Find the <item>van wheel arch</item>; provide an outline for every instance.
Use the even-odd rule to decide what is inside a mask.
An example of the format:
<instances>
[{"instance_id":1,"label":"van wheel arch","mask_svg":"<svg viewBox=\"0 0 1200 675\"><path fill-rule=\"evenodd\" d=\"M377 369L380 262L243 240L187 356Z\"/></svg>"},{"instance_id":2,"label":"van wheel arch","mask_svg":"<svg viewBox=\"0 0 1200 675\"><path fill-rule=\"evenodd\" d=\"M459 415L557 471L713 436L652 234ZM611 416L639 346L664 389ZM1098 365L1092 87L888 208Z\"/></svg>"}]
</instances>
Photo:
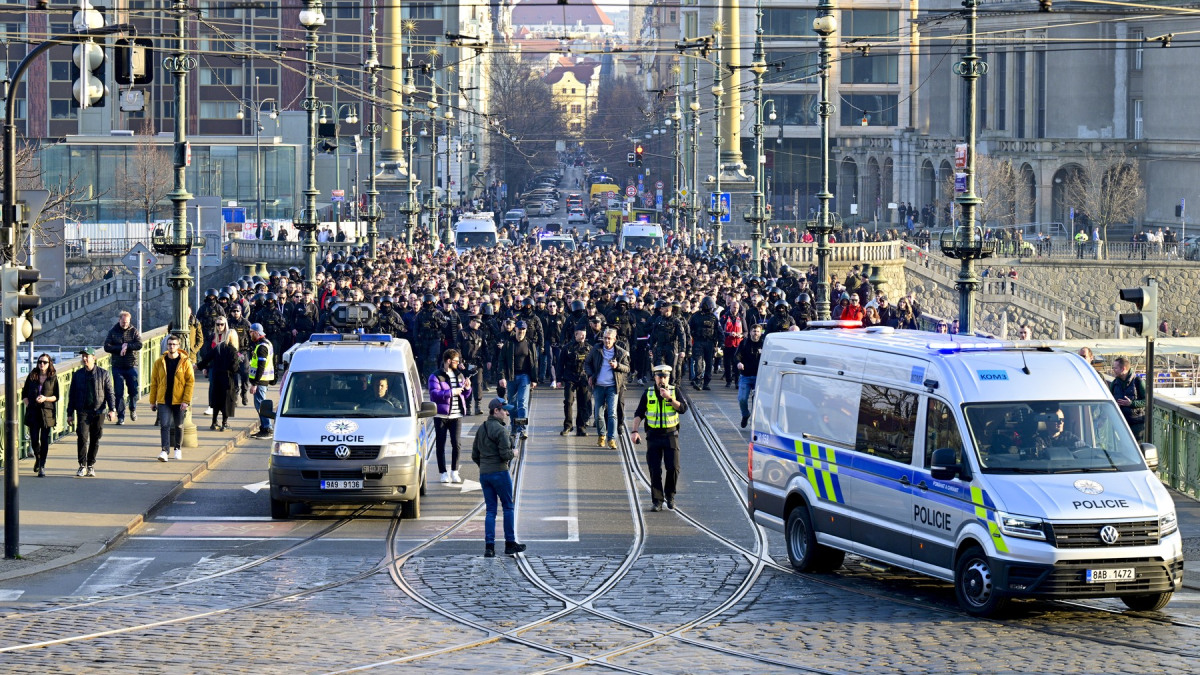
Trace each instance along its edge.
<instances>
[{"instance_id":1,"label":"van wheel arch","mask_svg":"<svg viewBox=\"0 0 1200 675\"><path fill-rule=\"evenodd\" d=\"M842 566L845 555L844 551L817 543L812 513L808 503L800 494L792 493L785 503L785 543L791 565L802 572L828 573Z\"/></svg>"}]
</instances>

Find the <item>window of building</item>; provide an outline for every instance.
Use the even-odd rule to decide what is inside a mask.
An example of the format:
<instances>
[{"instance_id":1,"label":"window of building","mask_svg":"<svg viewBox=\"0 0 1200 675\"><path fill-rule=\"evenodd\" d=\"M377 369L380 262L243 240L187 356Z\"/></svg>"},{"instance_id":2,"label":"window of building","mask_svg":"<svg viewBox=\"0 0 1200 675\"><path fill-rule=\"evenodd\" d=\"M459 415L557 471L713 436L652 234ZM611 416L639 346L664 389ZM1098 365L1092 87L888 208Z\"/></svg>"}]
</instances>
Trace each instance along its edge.
<instances>
[{"instance_id":1,"label":"window of building","mask_svg":"<svg viewBox=\"0 0 1200 675\"><path fill-rule=\"evenodd\" d=\"M412 3L401 6L402 18L417 20L434 20L440 18L440 7L433 3Z\"/></svg>"},{"instance_id":2,"label":"window of building","mask_svg":"<svg viewBox=\"0 0 1200 675\"><path fill-rule=\"evenodd\" d=\"M996 129L1005 131L1007 122L1007 86L1008 82L1007 75L1007 52L1002 51L995 53L996 77Z\"/></svg>"},{"instance_id":3,"label":"window of building","mask_svg":"<svg viewBox=\"0 0 1200 675\"><path fill-rule=\"evenodd\" d=\"M361 51L360 47L361 39L358 35L346 34L339 34L334 37L337 43L336 51L344 53L355 53Z\"/></svg>"},{"instance_id":4,"label":"window of building","mask_svg":"<svg viewBox=\"0 0 1200 675\"><path fill-rule=\"evenodd\" d=\"M71 81L71 67L72 63L67 61L52 61L50 64L50 71L51 81Z\"/></svg>"},{"instance_id":5,"label":"window of building","mask_svg":"<svg viewBox=\"0 0 1200 675\"><path fill-rule=\"evenodd\" d=\"M841 83L846 84L898 84L898 68L899 58L897 54L877 53L873 52L865 56L855 52L847 57L843 57L841 71Z\"/></svg>"},{"instance_id":6,"label":"window of building","mask_svg":"<svg viewBox=\"0 0 1200 675\"><path fill-rule=\"evenodd\" d=\"M267 18L271 19L279 17L279 9L277 4L273 3L263 3L255 7L254 14L255 18Z\"/></svg>"},{"instance_id":7,"label":"window of building","mask_svg":"<svg viewBox=\"0 0 1200 675\"><path fill-rule=\"evenodd\" d=\"M9 22L5 23L0 23L0 42L6 43L19 38L23 39L25 37L25 24L21 23L16 23ZM53 26L57 26L69 28L69 24L50 24Z\"/></svg>"},{"instance_id":8,"label":"window of building","mask_svg":"<svg viewBox=\"0 0 1200 675\"><path fill-rule=\"evenodd\" d=\"M279 84L279 72L277 68L255 68L253 72L260 86L267 85L274 86Z\"/></svg>"},{"instance_id":9,"label":"window of building","mask_svg":"<svg viewBox=\"0 0 1200 675\"><path fill-rule=\"evenodd\" d=\"M335 3L334 8L334 16L338 19L361 19L361 3L352 1L343 0L342 2Z\"/></svg>"},{"instance_id":10,"label":"window of building","mask_svg":"<svg viewBox=\"0 0 1200 675\"><path fill-rule=\"evenodd\" d=\"M232 3L220 2L210 2L203 0L199 3L202 16L213 18L236 19L242 16L240 7Z\"/></svg>"},{"instance_id":11,"label":"window of building","mask_svg":"<svg viewBox=\"0 0 1200 675\"><path fill-rule=\"evenodd\" d=\"M1014 56L1016 69L1014 83L1016 98L1015 112L1016 116L1016 138L1026 138L1026 76L1026 53L1022 51L1015 51Z\"/></svg>"},{"instance_id":12,"label":"window of building","mask_svg":"<svg viewBox=\"0 0 1200 675\"><path fill-rule=\"evenodd\" d=\"M1130 137L1133 139L1143 139L1143 112L1144 101L1141 99L1134 99L1131 101L1130 122Z\"/></svg>"},{"instance_id":13,"label":"window of building","mask_svg":"<svg viewBox=\"0 0 1200 675\"><path fill-rule=\"evenodd\" d=\"M794 84L804 82L816 82L819 56L815 50L803 52L780 50L773 50L768 47L766 61L772 66L764 73L763 80L765 84ZM777 64L780 69L776 69Z\"/></svg>"},{"instance_id":14,"label":"window of building","mask_svg":"<svg viewBox=\"0 0 1200 675\"><path fill-rule=\"evenodd\" d=\"M812 94L773 94L771 98L775 101L775 106L777 117L775 124L788 125L816 126L819 122L817 104L817 96Z\"/></svg>"},{"instance_id":15,"label":"window of building","mask_svg":"<svg viewBox=\"0 0 1200 675\"><path fill-rule=\"evenodd\" d=\"M977 107L978 115L978 129L983 130L988 128L988 111L990 108L990 103L988 98L989 90L989 78L986 74L978 79L978 99L979 103ZM979 56L980 62L989 65L988 60L988 56L986 52L980 51Z\"/></svg>"},{"instance_id":16,"label":"window of building","mask_svg":"<svg viewBox=\"0 0 1200 675\"><path fill-rule=\"evenodd\" d=\"M1047 93L1046 88L1047 84L1046 71L1046 54L1044 50L1034 51L1034 94L1036 98L1035 113L1035 126L1036 138L1046 138L1046 103Z\"/></svg>"},{"instance_id":17,"label":"window of building","mask_svg":"<svg viewBox=\"0 0 1200 675\"><path fill-rule=\"evenodd\" d=\"M670 11L668 15L668 21L670 25L675 25L677 21L677 13L674 11Z\"/></svg>"},{"instance_id":18,"label":"window of building","mask_svg":"<svg viewBox=\"0 0 1200 675\"><path fill-rule=\"evenodd\" d=\"M576 88L572 87L570 90L571 95L576 93Z\"/></svg>"},{"instance_id":19,"label":"window of building","mask_svg":"<svg viewBox=\"0 0 1200 675\"><path fill-rule=\"evenodd\" d=\"M582 111L582 106L579 104L572 104L570 107L570 112L573 114L580 114Z\"/></svg>"},{"instance_id":20,"label":"window of building","mask_svg":"<svg viewBox=\"0 0 1200 675\"><path fill-rule=\"evenodd\" d=\"M905 464L911 463L916 429L917 411L919 396L914 393L876 385L863 385L858 417L855 449L859 452Z\"/></svg>"},{"instance_id":21,"label":"window of building","mask_svg":"<svg viewBox=\"0 0 1200 675\"><path fill-rule=\"evenodd\" d=\"M816 10L771 8L763 8L763 27L765 35L769 36L775 39L783 39L815 35L812 30L812 21L816 16ZM849 12L842 12L843 16Z\"/></svg>"},{"instance_id":22,"label":"window of building","mask_svg":"<svg viewBox=\"0 0 1200 675\"><path fill-rule=\"evenodd\" d=\"M841 96L841 107L840 124L845 127L856 126L896 126L898 117L898 96L893 94L854 94Z\"/></svg>"},{"instance_id":23,"label":"window of building","mask_svg":"<svg viewBox=\"0 0 1200 675\"><path fill-rule=\"evenodd\" d=\"M243 74L242 70L234 68L200 68L200 85L209 85L240 86L243 82Z\"/></svg>"},{"instance_id":24,"label":"window of building","mask_svg":"<svg viewBox=\"0 0 1200 675\"><path fill-rule=\"evenodd\" d=\"M51 119L66 119L71 117L71 101L67 99L50 99L50 115Z\"/></svg>"},{"instance_id":25,"label":"window of building","mask_svg":"<svg viewBox=\"0 0 1200 675\"><path fill-rule=\"evenodd\" d=\"M1130 39L1133 43L1133 58L1131 64L1131 68L1135 71L1141 71L1143 68L1144 42L1145 38L1144 29L1140 28L1133 28L1130 32Z\"/></svg>"},{"instance_id":26,"label":"window of building","mask_svg":"<svg viewBox=\"0 0 1200 675\"><path fill-rule=\"evenodd\" d=\"M867 55L851 52L848 59L843 58L841 72L841 82L847 84L894 84L898 83L898 55L876 51ZM893 10L852 10L841 12L840 37L850 40L890 39L898 33L899 13Z\"/></svg>"},{"instance_id":27,"label":"window of building","mask_svg":"<svg viewBox=\"0 0 1200 675\"><path fill-rule=\"evenodd\" d=\"M241 107L239 102L235 101L200 101L199 114L201 119L235 119L238 111Z\"/></svg>"}]
</instances>

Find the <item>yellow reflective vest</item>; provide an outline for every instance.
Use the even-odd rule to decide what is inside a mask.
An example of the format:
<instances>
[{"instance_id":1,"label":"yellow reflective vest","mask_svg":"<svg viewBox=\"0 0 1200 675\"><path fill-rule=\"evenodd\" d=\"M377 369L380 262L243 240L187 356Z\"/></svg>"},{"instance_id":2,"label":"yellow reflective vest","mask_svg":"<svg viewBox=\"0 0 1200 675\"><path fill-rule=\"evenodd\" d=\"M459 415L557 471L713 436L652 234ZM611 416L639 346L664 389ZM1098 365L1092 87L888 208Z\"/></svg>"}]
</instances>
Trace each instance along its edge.
<instances>
[{"instance_id":1,"label":"yellow reflective vest","mask_svg":"<svg viewBox=\"0 0 1200 675\"><path fill-rule=\"evenodd\" d=\"M678 413L671 404L664 400L659 400L656 388L652 387L647 390L646 424L649 429L669 430L677 428L679 424L679 417ZM667 390L670 397L674 398L675 388L668 385Z\"/></svg>"}]
</instances>

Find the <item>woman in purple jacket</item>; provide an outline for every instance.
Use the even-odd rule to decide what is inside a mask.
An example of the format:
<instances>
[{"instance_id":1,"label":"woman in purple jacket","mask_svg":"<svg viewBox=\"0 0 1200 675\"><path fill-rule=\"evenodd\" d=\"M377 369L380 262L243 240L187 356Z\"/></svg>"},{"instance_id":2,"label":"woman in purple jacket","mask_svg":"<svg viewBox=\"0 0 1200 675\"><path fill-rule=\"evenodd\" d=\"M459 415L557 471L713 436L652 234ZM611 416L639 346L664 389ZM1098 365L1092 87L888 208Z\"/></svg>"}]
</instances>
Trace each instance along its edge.
<instances>
[{"instance_id":1,"label":"woman in purple jacket","mask_svg":"<svg viewBox=\"0 0 1200 675\"><path fill-rule=\"evenodd\" d=\"M472 391L469 379L460 367L462 357L456 349L447 349L442 356L442 368L430 375L427 384L430 400L436 404L437 413L434 419L437 461L442 483L462 483L458 468L460 452L460 444L459 437L462 417L466 414L467 406ZM450 471L447 471L445 459L445 446L448 435L452 448Z\"/></svg>"}]
</instances>

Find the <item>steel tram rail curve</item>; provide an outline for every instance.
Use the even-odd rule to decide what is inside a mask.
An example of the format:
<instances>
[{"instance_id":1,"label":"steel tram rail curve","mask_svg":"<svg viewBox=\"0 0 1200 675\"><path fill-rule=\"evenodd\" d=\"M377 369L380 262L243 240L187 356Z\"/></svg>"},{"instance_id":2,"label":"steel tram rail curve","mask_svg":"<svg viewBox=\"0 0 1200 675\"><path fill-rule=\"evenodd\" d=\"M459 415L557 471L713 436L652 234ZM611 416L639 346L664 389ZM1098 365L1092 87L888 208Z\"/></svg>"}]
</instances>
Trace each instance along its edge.
<instances>
[{"instance_id":1,"label":"steel tram rail curve","mask_svg":"<svg viewBox=\"0 0 1200 675\"><path fill-rule=\"evenodd\" d=\"M830 587L881 600L885 600L920 609L932 610L974 620L980 618L952 608L866 590L819 575L800 572L789 565L784 565L768 558L767 567ZM1133 649L1200 659L1200 651L1190 651L1111 638L1106 638L1042 626L1029 626L1010 619L990 618L984 620L1013 628L1061 637L1076 639L1110 646L1127 647ZM706 442L715 444L710 448L724 465L727 475L736 476L739 483L748 485L748 480L735 465L704 416L695 416ZM1136 613L1134 617L1152 622L1190 628L1200 628L1200 624L1150 616L1145 613ZM1116 614L1130 619L1130 613L1096 606L1076 601L1053 601L1057 603ZM752 553L731 540L728 544L748 554ZM747 498L743 491L740 496L744 504ZM686 394L690 406L692 398ZM762 527L755 524L756 529L762 531Z\"/></svg>"}]
</instances>

